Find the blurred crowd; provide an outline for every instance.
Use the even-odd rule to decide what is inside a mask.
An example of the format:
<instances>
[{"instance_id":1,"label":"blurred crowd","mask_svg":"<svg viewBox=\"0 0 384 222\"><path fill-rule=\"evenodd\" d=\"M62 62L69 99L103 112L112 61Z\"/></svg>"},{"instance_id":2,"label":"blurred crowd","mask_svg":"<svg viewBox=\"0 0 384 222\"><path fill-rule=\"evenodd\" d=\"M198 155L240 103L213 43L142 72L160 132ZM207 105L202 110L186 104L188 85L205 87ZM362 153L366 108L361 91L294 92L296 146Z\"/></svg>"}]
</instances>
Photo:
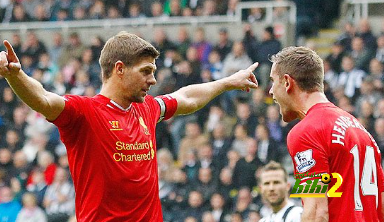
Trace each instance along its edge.
<instances>
[{"instance_id":1,"label":"blurred crowd","mask_svg":"<svg viewBox=\"0 0 384 222\"><path fill-rule=\"evenodd\" d=\"M160 18L164 19L168 17L183 16L211 16L222 15L233 16L237 13L236 9L239 2L257 2L262 0L2 0L0 3L0 23L7 23L39 21L65 21L95 19L144 18ZM296 31L297 37L314 35L320 28L329 27L334 19L338 17L341 0L291 0L297 5L297 18ZM251 23L265 20L266 16L266 8L260 7L249 8L242 11L242 19ZM289 17L287 8L278 6L273 8L273 13L272 17L274 22L287 22ZM276 2L284 2L289 0L266 0Z\"/></svg>"},{"instance_id":2,"label":"blurred crowd","mask_svg":"<svg viewBox=\"0 0 384 222\"><path fill-rule=\"evenodd\" d=\"M273 160L281 163L292 173L291 161L286 148L286 136L296 122L287 124L281 121L279 110L268 94L269 86L269 74L271 66L268 56L276 53L283 48L272 27L265 27L259 35L255 34L249 24L244 24L243 39L237 40L230 39L230 30L223 28L217 32L218 41L212 42L206 38L204 28L196 28L192 34L183 26L178 31L176 41L171 41L162 27L154 30L152 43L161 53L157 63L157 84L149 90L152 96L167 94L187 85L217 80L247 67L257 60L260 64L256 72L260 87L252 92L235 91L224 93L194 115L176 117L158 124L157 137L160 198L162 203L165 222L253 222L271 212L260 196L257 182L260 167ZM41 115L31 110L18 100L4 79L0 79L0 219L11 221L25 221L34 217L38 221L74 221L74 190L68 168L68 162L65 147L60 141L58 130ZM384 153L384 25L381 33L373 34L368 21L363 19L358 24L346 23L344 32L332 46L332 53L324 58L326 94L330 101L356 116L374 137ZM82 42L78 33L71 33L66 39L59 33L52 33L53 45L49 47L32 31L25 36L14 33L10 41L13 45L25 72L43 84L46 89L60 95L69 94L92 96L98 93L101 85L98 59L105 40L100 36L90 37L87 43ZM127 1L65 1L51 1L53 6L59 4L74 13L80 8L89 10L101 4L103 9L112 2L114 6ZM41 4L34 5L34 10L27 9L35 0L25 0L17 4L12 0L13 7L19 7L29 14L37 10ZM166 2L161 7L171 7ZM58 14L51 10L51 16ZM91 6L89 2L99 3Z\"/></svg>"}]
</instances>

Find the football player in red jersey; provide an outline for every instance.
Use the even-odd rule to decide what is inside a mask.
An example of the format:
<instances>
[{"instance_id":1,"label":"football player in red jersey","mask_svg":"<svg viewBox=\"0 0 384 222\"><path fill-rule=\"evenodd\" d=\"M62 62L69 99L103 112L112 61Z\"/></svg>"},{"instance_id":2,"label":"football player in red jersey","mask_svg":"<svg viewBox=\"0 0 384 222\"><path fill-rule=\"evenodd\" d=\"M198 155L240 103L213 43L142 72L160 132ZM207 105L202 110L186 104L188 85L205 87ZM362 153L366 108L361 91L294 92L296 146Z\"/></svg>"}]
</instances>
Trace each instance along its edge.
<instances>
[{"instance_id":1,"label":"football player in red jersey","mask_svg":"<svg viewBox=\"0 0 384 222\"><path fill-rule=\"evenodd\" d=\"M301 120L289 133L287 140L287 146L295 167L295 174L312 173L338 173L342 176L343 182L337 192L342 192L342 197L314 198L302 198L304 209L302 217L303 221L383 221L382 215L384 183L380 152L375 141L363 126L351 115L329 102L324 93L323 79L324 81L323 60L313 51L304 47L288 47L271 57L273 64L270 75L272 86L269 92L273 97L274 101L279 104L283 120L287 122L297 119ZM333 179L328 187L332 187L336 183ZM303 182L309 178L303 178Z\"/></svg>"},{"instance_id":2,"label":"football player in red jersey","mask_svg":"<svg viewBox=\"0 0 384 222\"><path fill-rule=\"evenodd\" d=\"M240 89L247 90L257 87L256 79L252 72L257 67L257 63L226 78L212 82L187 86L171 94L154 98L147 93L151 86L156 84L154 74L156 70L155 60L160 54L151 44L133 34L122 32L108 39L102 50L99 61L102 69L102 86L100 94L91 98L82 96L68 95L63 97L45 90L39 82L27 76L21 68L20 62L11 45L8 41L4 41L7 52L1 51L0 56L0 75L4 77L15 92L23 101L33 109L42 114L59 128L61 138L67 149L69 164L76 192L76 217L79 222L116 221L133 222L162 222L162 216L159 195L156 153L155 126L157 122L173 116L192 113L201 108L218 95L228 90Z\"/></svg>"}]
</instances>

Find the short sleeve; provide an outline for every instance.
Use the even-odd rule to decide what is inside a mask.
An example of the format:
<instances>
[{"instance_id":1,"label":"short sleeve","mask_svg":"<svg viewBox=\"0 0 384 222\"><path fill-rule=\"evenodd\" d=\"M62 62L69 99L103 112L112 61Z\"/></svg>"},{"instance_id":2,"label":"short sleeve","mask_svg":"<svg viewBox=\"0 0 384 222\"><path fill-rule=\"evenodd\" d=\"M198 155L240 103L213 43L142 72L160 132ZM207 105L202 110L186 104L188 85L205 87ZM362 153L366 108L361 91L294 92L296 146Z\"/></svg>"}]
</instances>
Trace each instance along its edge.
<instances>
[{"instance_id":1,"label":"short sleeve","mask_svg":"<svg viewBox=\"0 0 384 222\"><path fill-rule=\"evenodd\" d=\"M300 178L302 178L302 182L304 182L310 177L315 174L317 175L325 173L329 173L329 166L328 155L325 146L327 145L323 143L319 133L315 130L308 129L307 131L301 134L291 134L288 139L288 144L290 152L294 166L295 176L301 175Z\"/></svg>"},{"instance_id":2,"label":"short sleeve","mask_svg":"<svg viewBox=\"0 0 384 222\"><path fill-rule=\"evenodd\" d=\"M53 121L50 121L55 125L60 128L65 128L73 126L83 115L84 98L80 96L72 95L65 95L64 98L65 102L65 106L64 109L57 118Z\"/></svg>"},{"instance_id":3,"label":"short sleeve","mask_svg":"<svg viewBox=\"0 0 384 222\"><path fill-rule=\"evenodd\" d=\"M175 113L177 109L177 100L171 96L169 95L162 95L164 96L159 96L155 97L155 99L158 103L160 107L160 116L158 122L159 122L164 119L166 120L172 117Z\"/></svg>"}]
</instances>

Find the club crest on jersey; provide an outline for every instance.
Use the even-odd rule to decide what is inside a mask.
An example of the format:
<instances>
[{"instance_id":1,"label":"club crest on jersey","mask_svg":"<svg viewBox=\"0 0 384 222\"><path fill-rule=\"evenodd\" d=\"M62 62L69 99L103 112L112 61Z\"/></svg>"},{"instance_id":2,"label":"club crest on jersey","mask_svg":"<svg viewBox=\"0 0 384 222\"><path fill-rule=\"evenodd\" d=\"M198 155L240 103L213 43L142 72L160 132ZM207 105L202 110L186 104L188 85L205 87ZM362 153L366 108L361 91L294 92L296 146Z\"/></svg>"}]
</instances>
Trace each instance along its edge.
<instances>
[{"instance_id":1,"label":"club crest on jersey","mask_svg":"<svg viewBox=\"0 0 384 222\"><path fill-rule=\"evenodd\" d=\"M316 162L312 157L312 149L311 149L296 153L295 157L294 158L297 166L296 167L297 171L300 173L306 172L316 164Z\"/></svg>"},{"instance_id":2,"label":"club crest on jersey","mask_svg":"<svg viewBox=\"0 0 384 222\"><path fill-rule=\"evenodd\" d=\"M145 123L142 117L140 115L139 120L139 122L142 127L143 127L145 135L150 135L148 128Z\"/></svg>"},{"instance_id":3,"label":"club crest on jersey","mask_svg":"<svg viewBox=\"0 0 384 222\"><path fill-rule=\"evenodd\" d=\"M112 131L115 130L122 130L124 129L120 128L119 121L109 121L109 122L111 126L110 130Z\"/></svg>"}]
</instances>

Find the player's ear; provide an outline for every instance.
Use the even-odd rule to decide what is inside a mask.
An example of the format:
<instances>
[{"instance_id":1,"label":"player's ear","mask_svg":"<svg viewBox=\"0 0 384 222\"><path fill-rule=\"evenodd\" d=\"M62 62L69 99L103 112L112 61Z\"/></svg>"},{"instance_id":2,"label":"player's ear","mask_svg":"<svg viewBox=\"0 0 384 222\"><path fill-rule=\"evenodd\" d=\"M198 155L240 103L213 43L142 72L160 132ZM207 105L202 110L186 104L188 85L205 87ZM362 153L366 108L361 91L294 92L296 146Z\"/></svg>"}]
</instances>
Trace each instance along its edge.
<instances>
[{"instance_id":1,"label":"player's ear","mask_svg":"<svg viewBox=\"0 0 384 222\"><path fill-rule=\"evenodd\" d=\"M286 92L288 92L292 89L294 80L289 74L284 74L284 85L286 89Z\"/></svg>"},{"instance_id":2,"label":"player's ear","mask_svg":"<svg viewBox=\"0 0 384 222\"><path fill-rule=\"evenodd\" d=\"M118 60L114 65L114 69L117 75L121 78L123 75L123 70L125 65L124 64L122 61Z\"/></svg>"},{"instance_id":3,"label":"player's ear","mask_svg":"<svg viewBox=\"0 0 384 222\"><path fill-rule=\"evenodd\" d=\"M291 184L289 182L285 183L287 184L286 187L287 192L289 192L291 188Z\"/></svg>"}]
</instances>

